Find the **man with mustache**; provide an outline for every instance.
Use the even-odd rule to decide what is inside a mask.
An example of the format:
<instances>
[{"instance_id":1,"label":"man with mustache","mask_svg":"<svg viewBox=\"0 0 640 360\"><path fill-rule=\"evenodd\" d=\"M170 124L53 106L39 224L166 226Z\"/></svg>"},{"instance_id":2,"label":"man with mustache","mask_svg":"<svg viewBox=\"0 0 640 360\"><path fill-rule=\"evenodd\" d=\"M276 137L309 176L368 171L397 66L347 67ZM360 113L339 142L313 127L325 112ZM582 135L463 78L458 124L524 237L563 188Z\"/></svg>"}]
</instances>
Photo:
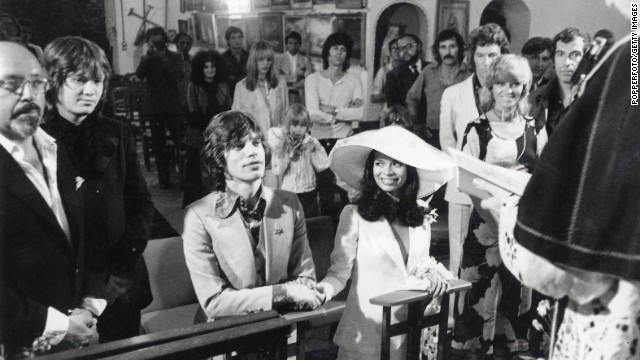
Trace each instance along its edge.
<instances>
[{"instance_id":1,"label":"man with mustache","mask_svg":"<svg viewBox=\"0 0 640 360\"><path fill-rule=\"evenodd\" d=\"M97 339L96 321L90 313L100 314L105 305L103 300L83 298L84 252L81 187L83 180L76 172L69 160L63 147L58 147L53 138L39 128L49 82L38 60L23 45L0 41L0 342L10 354L23 347L31 347L35 338L47 338L49 343L64 348L84 346Z\"/></svg>"},{"instance_id":2,"label":"man with mustache","mask_svg":"<svg viewBox=\"0 0 640 360\"><path fill-rule=\"evenodd\" d=\"M138 162L135 143L128 127L117 121L101 116L99 105L104 97L111 69L104 51L96 44L78 36L67 36L54 39L46 47L44 53L44 67L50 78L51 89L46 96L50 110L45 117L43 128L62 146L69 150L70 157L79 174L85 181L81 189L84 195L87 272L90 276L88 286L93 294L107 300L109 304L99 319L98 328L101 343L139 335L141 311L152 299L147 272L142 255L147 243L153 212L153 204Z\"/></svg>"},{"instance_id":3,"label":"man with mustache","mask_svg":"<svg viewBox=\"0 0 640 360\"><path fill-rule=\"evenodd\" d=\"M463 62L464 56L464 39L454 30L448 29L439 33L432 47L433 55L437 62L428 65L418 77L406 95L406 102L409 112L420 127L426 127L430 136L427 140L433 146L440 148L439 133L440 102L445 89L466 79L469 74L467 67Z\"/></svg>"},{"instance_id":4,"label":"man with mustache","mask_svg":"<svg viewBox=\"0 0 640 360\"><path fill-rule=\"evenodd\" d=\"M556 35L553 39L553 47L552 51L554 58L554 65L556 78L532 92L529 96L531 107L529 115L533 117L538 121L544 123L549 137L553 133L566 109L574 99L575 94L571 79L590 41L589 35L575 28L566 28Z\"/></svg>"}]
</instances>

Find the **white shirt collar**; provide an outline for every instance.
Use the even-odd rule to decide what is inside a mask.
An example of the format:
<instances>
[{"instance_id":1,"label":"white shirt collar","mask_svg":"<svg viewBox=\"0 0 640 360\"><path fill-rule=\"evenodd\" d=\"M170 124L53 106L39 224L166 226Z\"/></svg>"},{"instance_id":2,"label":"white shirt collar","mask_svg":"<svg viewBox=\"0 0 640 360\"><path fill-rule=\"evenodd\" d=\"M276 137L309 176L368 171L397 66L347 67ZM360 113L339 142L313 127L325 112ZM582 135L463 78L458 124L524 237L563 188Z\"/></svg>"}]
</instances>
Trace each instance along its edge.
<instances>
[{"instance_id":1,"label":"white shirt collar","mask_svg":"<svg viewBox=\"0 0 640 360\"><path fill-rule=\"evenodd\" d=\"M57 148L57 145L54 138L49 135L43 130L39 127L33 135L33 139L37 148L41 148L49 151L56 152ZM0 132L0 145L2 145L8 153L14 156L14 152L17 157L22 160L24 157L24 150L17 144L13 141L9 139Z\"/></svg>"}]
</instances>

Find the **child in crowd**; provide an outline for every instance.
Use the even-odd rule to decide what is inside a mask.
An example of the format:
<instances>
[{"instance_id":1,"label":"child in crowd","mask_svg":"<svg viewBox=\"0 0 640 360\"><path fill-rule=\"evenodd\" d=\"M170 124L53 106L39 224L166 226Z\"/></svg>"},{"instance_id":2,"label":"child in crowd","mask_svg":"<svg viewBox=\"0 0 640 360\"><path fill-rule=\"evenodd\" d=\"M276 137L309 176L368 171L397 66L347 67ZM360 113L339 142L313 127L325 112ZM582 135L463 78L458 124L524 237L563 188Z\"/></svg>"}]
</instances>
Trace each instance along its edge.
<instances>
[{"instance_id":1,"label":"child in crowd","mask_svg":"<svg viewBox=\"0 0 640 360\"><path fill-rule=\"evenodd\" d=\"M294 104L287 111L283 122L284 126L271 128L268 132L268 141L273 153L272 164L274 171L282 180L281 189L296 193L303 206L305 217L312 217L320 215L316 185L316 173L329 168L329 160L326 152L317 139L311 136L309 129L311 124L309 115L305 107L299 104Z\"/></svg>"}]
</instances>

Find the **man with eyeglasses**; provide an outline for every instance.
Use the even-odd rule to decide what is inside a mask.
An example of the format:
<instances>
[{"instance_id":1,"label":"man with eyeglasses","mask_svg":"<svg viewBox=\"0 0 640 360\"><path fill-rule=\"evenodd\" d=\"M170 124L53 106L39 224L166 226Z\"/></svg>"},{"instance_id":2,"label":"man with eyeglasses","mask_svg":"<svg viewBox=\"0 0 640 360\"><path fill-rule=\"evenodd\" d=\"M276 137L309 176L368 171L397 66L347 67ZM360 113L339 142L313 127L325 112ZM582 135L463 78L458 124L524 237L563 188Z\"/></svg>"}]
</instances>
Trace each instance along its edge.
<instances>
[{"instance_id":1,"label":"man with eyeglasses","mask_svg":"<svg viewBox=\"0 0 640 360\"><path fill-rule=\"evenodd\" d=\"M381 123L380 125L384 127L383 120L388 110L386 103L386 97L384 91L385 91L386 77L389 72L402 64L399 54L397 44L398 39L393 39L388 42L388 51L390 55L390 60L388 64L380 67L374 78L373 83L372 92L370 97L371 103L377 106L377 110L373 110L380 113L379 119Z\"/></svg>"},{"instance_id":2,"label":"man with eyeglasses","mask_svg":"<svg viewBox=\"0 0 640 360\"><path fill-rule=\"evenodd\" d=\"M529 115L533 117L539 122L545 125L546 130L549 137L551 136L561 120L562 116L575 97L574 88L571 79L581 60L590 41L590 36L576 28L566 28L556 35L553 39L552 51L554 60L554 66L556 77L551 81L532 92L529 96L529 101L531 106Z\"/></svg>"},{"instance_id":3,"label":"man with eyeglasses","mask_svg":"<svg viewBox=\"0 0 640 360\"><path fill-rule=\"evenodd\" d=\"M0 320L0 341L11 354L23 347L31 348L35 339L39 338L59 348L82 347L97 339L96 321L87 310L99 313L105 306L100 300L83 297L84 252L82 191L78 191L83 182L69 160L65 148L57 146L55 140L39 127L45 105L45 92L48 88L48 80L38 60L22 45L0 41Z\"/></svg>"},{"instance_id":4,"label":"man with eyeglasses","mask_svg":"<svg viewBox=\"0 0 640 360\"><path fill-rule=\"evenodd\" d=\"M423 67L428 64L421 58L422 54L422 42L415 34L406 34L398 39L397 45L399 56L402 60L402 64L390 71L387 75L385 87L385 94L388 108L395 105L406 105L405 98L407 93L422 71Z\"/></svg>"}]
</instances>

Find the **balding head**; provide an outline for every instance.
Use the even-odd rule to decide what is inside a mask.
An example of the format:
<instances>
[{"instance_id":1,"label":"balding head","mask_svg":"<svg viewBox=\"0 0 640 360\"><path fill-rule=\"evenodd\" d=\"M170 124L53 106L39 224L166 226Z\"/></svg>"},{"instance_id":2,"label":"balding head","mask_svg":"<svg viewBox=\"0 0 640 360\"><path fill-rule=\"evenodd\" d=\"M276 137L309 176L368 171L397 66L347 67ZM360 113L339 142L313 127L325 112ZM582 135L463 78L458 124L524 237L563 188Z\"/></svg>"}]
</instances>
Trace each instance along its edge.
<instances>
[{"instance_id":1,"label":"balding head","mask_svg":"<svg viewBox=\"0 0 640 360\"><path fill-rule=\"evenodd\" d=\"M22 45L9 42L0 42L0 133L11 140L21 142L26 140L34 134L40 123L45 104L45 93L46 87L42 86L42 81L46 79L43 69L35 56Z\"/></svg>"}]
</instances>

